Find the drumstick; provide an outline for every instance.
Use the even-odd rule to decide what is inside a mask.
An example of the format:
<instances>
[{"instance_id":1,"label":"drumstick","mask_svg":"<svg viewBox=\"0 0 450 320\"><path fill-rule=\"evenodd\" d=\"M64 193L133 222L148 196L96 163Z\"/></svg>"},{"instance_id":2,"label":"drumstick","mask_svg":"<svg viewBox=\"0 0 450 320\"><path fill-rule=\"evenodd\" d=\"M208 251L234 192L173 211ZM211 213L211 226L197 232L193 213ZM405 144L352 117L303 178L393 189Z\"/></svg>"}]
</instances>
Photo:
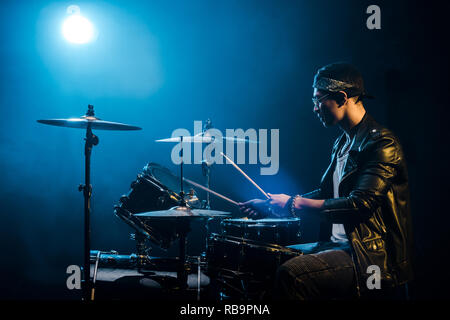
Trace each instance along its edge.
<instances>
[{"instance_id":1,"label":"drumstick","mask_svg":"<svg viewBox=\"0 0 450 320\"><path fill-rule=\"evenodd\" d=\"M222 152L219 153L228 160L231 164L253 184L258 190L262 192L267 199L271 199L270 198L267 194L267 193L262 190L251 178L247 176L244 171L243 171L228 157Z\"/></svg>"},{"instance_id":2,"label":"drumstick","mask_svg":"<svg viewBox=\"0 0 450 320\"><path fill-rule=\"evenodd\" d=\"M208 192L233 204L237 206L239 206L239 204L237 202L230 199L212 190L197 183L186 178L184 178L182 179L190 184L191 184Z\"/></svg>"}]
</instances>

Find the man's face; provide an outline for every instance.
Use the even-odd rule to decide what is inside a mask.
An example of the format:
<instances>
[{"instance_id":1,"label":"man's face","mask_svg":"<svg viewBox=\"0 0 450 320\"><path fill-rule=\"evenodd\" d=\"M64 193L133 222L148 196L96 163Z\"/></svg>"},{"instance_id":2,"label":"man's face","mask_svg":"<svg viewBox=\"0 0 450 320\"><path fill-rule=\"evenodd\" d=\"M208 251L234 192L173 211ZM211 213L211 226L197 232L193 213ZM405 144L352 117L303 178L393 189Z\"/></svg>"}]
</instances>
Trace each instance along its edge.
<instances>
[{"instance_id":1,"label":"man's face","mask_svg":"<svg viewBox=\"0 0 450 320\"><path fill-rule=\"evenodd\" d=\"M334 125L338 123L342 119L343 115L343 108L340 108L336 101L332 99L328 96L328 93L314 88L313 97L319 99L318 104L313 106L313 112L317 115L319 119L325 127L329 127Z\"/></svg>"}]
</instances>

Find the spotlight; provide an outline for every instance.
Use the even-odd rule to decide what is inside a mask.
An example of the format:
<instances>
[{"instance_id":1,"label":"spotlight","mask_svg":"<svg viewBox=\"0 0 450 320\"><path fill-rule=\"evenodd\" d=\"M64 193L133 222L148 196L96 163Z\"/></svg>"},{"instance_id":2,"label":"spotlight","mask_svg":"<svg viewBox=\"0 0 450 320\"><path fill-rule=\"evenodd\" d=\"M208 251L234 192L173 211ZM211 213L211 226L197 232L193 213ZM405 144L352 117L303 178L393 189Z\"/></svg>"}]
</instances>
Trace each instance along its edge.
<instances>
[{"instance_id":1,"label":"spotlight","mask_svg":"<svg viewBox=\"0 0 450 320\"><path fill-rule=\"evenodd\" d=\"M64 22L62 28L62 32L65 38L70 42L78 44L83 44L88 42L92 40L94 34L94 30L93 26L89 20L84 17L80 15L80 10L78 6L73 5L68 7L67 11L70 15Z\"/></svg>"}]
</instances>

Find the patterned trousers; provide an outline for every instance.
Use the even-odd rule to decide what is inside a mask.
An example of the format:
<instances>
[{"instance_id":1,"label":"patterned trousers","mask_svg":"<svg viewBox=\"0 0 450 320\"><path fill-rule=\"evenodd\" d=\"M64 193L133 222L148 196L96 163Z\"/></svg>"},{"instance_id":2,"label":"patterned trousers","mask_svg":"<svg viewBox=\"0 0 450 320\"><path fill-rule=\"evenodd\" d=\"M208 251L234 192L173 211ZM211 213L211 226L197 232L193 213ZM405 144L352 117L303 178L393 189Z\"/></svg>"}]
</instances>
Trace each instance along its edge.
<instances>
[{"instance_id":1,"label":"patterned trousers","mask_svg":"<svg viewBox=\"0 0 450 320\"><path fill-rule=\"evenodd\" d=\"M326 299L350 299L356 297L356 280L353 262L350 254L348 250L332 243L322 243L319 245L316 243L291 246L304 252L303 255L290 259L278 268L276 276L274 298L278 300L303 300ZM315 252L308 254L308 246L315 248L309 252Z\"/></svg>"}]
</instances>

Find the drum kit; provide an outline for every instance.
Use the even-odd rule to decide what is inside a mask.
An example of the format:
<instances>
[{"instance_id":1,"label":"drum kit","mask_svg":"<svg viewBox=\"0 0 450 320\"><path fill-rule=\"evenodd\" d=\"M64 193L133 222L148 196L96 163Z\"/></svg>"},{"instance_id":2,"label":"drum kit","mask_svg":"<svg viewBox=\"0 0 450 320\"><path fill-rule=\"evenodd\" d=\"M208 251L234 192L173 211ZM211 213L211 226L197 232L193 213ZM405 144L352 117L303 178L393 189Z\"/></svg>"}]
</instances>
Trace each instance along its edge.
<instances>
[{"instance_id":1,"label":"drum kit","mask_svg":"<svg viewBox=\"0 0 450 320\"><path fill-rule=\"evenodd\" d=\"M91 237L90 220L92 187L90 183L90 159L93 147L99 143L98 137L93 134L93 130L116 130L120 131L141 130L141 128L122 123L105 121L95 117L93 105L89 105L86 115L76 118L39 120L39 123L55 126L85 129L85 184L78 186L84 197L84 235L83 300L94 300L95 289L98 266L103 265L125 266L150 274L157 270L172 270L176 271L176 279L172 283L171 289L180 291L187 290L188 275L192 268L194 259L186 254L187 236L191 229L191 222L198 221L205 224L207 232L205 242L207 250L196 260L198 269L202 269L216 285L220 297L232 297L242 299L260 298L262 292L269 292L276 268L285 261L302 253L286 246L300 242L300 222L298 218L284 219L263 219L255 220L244 218L233 219L230 212L211 210L209 199L210 194L238 206L238 202L232 200L214 191L209 188L209 174L210 166L205 166L207 181L206 186L183 177L183 159L180 164L180 178L168 169L156 163L148 163L132 182L130 191L119 199L119 204L114 207L114 213L135 231L134 237L137 253L129 255L119 255L115 252L107 253L91 249ZM179 252L176 258L162 258L150 257L148 245L164 249L170 248L178 240ZM159 142L187 142L212 143L210 137L205 136L181 137L157 140ZM221 229L220 233L208 233L208 222L219 218ZM268 198L267 194L230 159L222 153L225 158ZM207 201L201 201L197 195L201 189L207 192ZM253 143L244 139L233 138L236 142ZM185 183L191 187L188 193L184 192ZM212 128L209 119L204 129ZM91 264L96 264L92 275ZM181 160L184 154L181 147Z\"/></svg>"}]
</instances>

